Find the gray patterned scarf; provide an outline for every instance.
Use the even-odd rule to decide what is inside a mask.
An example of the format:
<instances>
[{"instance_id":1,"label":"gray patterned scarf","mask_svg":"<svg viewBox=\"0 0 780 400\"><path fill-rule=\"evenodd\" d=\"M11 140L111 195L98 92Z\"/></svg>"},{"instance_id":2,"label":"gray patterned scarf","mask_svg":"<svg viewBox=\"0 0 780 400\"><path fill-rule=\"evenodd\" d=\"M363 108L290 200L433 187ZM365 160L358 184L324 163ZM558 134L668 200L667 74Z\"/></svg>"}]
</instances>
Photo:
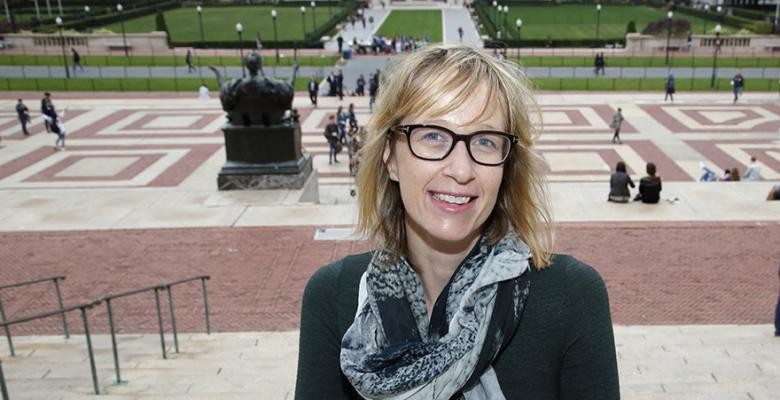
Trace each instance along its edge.
<instances>
[{"instance_id":1,"label":"gray patterned scarf","mask_svg":"<svg viewBox=\"0 0 780 400\"><path fill-rule=\"evenodd\" d=\"M416 273L403 257L391 264L392 254L381 249L374 253L360 284L357 315L342 341L340 359L342 371L361 396L371 399L505 399L491 364L516 331L528 295L529 285L527 270L531 260L530 248L511 232L493 246L487 245L483 236L458 268L434 305L429 323L422 284Z\"/></svg>"}]
</instances>

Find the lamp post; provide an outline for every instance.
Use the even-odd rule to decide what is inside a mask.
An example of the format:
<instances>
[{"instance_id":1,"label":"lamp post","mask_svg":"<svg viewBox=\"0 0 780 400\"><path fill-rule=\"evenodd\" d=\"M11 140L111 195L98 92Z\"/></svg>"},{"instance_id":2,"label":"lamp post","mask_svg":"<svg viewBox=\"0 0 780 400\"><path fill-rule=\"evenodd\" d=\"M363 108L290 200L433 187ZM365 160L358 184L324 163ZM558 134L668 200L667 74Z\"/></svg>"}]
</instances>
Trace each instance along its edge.
<instances>
[{"instance_id":1,"label":"lamp post","mask_svg":"<svg viewBox=\"0 0 780 400\"><path fill-rule=\"evenodd\" d=\"M271 13L273 24L275 48L276 62L278 65L280 59L279 52L279 47L277 35L277 22L276 24L277 16L277 12L274 8L271 12Z\"/></svg>"},{"instance_id":2,"label":"lamp post","mask_svg":"<svg viewBox=\"0 0 780 400\"><path fill-rule=\"evenodd\" d=\"M11 11L7 0L5 1L4 2L4 6L7 20L11 23L12 33L16 33L17 30L15 22L15 19Z\"/></svg>"},{"instance_id":3,"label":"lamp post","mask_svg":"<svg viewBox=\"0 0 780 400\"><path fill-rule=\"evenodd\" d=\"M300 6L300 10L302 18L303 28L303 40L305 40L306 35L306 31L305 10L305 6Z\"/></svg>"},{"instance_id":4,"label":"lamp post","mask_svg":"<svg viewBox=\"0 0 780 400\"><path fill-rule=\"evenodd\" d=\"M719 15L719 24L722 25L723 23L723 9L721 6L717 6L717 8L716 10Z\"/></svg>"},{"instance_id":5,"label":"lamp post","mask_svg":"<svg viewBox=\"0 0 780 400\"><path fill-rule=\"evenodd\" d=\"M67 57L65 47L65 43L62 28L63 21L61 17L58 16L55 21L58 27L59 34L61 47L63 58L64 67L67 79L71 78L69 73Z\"/></svg>"},{"instance_id":6,"label":"lamp post","mask_svg":"<svg viewBox=\"0 0 780 400\"><path fill-rule=\"evenodd\" d=\"M496 27L498 24L498 4L496 0L493 0L492 4L494 11L495 21Z\"/></svg>"},{"instance_id":7,"label":"lamp post","mask_svg":"<svg viewBox=\"0 0 780 400\"><path fill-rule=\"evenodd\" d=\"M597 39L599 39L600 33L600 14L602 9L602 5L600 3L596 5L597 17L596 36Z\"/></svg>"},{"instance_id":8,"label":"lamp post","mask_svg":"<svg viewBox=\"0 0 780 400\"><path fill-rule=\"evenodd\" d=\"M126 38L126 34L123 17L123 7L121 3L118 3L116 7L116 8L120 15L120 23L122 32L123 42L123 46L126 57L129 57L127 42Z\"/></svg>"},{"instance_id":9,"label":"lamp post","mask_svg":"<svg viewBox=\"0 0 780 400\"><path fill-rule=\"evenodd\" d=\"M203 10L201 6L199 4L196 8L196 9L198 16L199 22L200 34L201 48L205 48L204 32L203 27L202 14Z\"/></svg>"},{"instance_id":10,"label":"lamp post","mask_svg":"<svg viewBox=\"0 0 780 400\"><path fill-rule=\"evenodd\" d=\"M671 23L673 15L673 11L668 11L667 16L667 34L666 55L665 64L669 66L669 52L670 48L671 28Z\"/></svg>"},{"instance_id":11,"label":"lamp post","mask_svg":"<svg viewBox=\"0 0 780 400\"><path fill-rule=\"evenodd\" d=\"M523 25L522 19L518 18L516 21L516 26L518 38L517 47L517 53L518 63L520 58L521 37L521 33L522 23Z\"/></svg>"},{"instance_id":12,"label":"lamp post","mask_svg":"<svg viewBox=\"0 0 780 400\"><path fill-rule=\"evenodd\" d=\"M509 30L507 22L508 14L509 9L507 5L505 5L503 6L504 18L503 25L504 29L507 33L507 37L509 37L509 34L510 30Z\"/></svg>"},{"instance_id":13,"label":"lamp post","mask_svg":"<svg viewBox=\"0 0 780 400\"><path fill-rule=\"evenodd\" d=\"M718 53L720 52L721 41L720 37L721 29L721 25L717 24L715 27L715 36L716 34L714 45L715 48L713 54L713 63L711 79L711 88L714 88L716 76L716 69Z\"/></svg>"},{"instance_id":14,"label":"lamp post","mask_svg":"<svg viewBox=\"0 0 780 400\"><path fill-rule=\"evenodd\" d=\"M312 29L313 31L316 30L316 3L315 1L311 1L310 5L312 9L312 18L313 22Z\"/></svg>"},{"instance_id":15,"label":"lamp post","mask_svg":"<svg viewBox=\"0 0 780 400\"><path fill-rule=\"evenodd\" d=\"M241 62L240 63L242 71L242 77L246 76L244 65L243 50L243 42L242 38L243 26L239 21L235 26L236 31L238 35L239 45L240 54L240 58Z\"/></svg>"},{"instance_id":16,"label":"lamp post","mask_svg":"<svg viewBox=\"0 0 780 400\"><path fill-rule=\"evenodd\" d=\"M708 14L710 9L709 3L704 5L704 10L705 14ZM704 18L704 32L702 33L706 34L707 32L707 23L708 19L706 18Z\"/></svg>"}]
</instances>

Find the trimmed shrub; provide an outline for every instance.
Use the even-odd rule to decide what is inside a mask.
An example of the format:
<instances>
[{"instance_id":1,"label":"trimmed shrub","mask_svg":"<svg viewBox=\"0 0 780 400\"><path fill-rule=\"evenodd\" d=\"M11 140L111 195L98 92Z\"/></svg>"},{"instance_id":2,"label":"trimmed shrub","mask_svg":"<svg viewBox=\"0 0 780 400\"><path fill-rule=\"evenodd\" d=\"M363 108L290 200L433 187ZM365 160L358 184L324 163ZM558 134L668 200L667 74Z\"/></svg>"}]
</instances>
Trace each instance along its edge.
<instances>
[{"instance_id":1,"label":"trimmed shrub","mask_svg":"<svg viewBox=\"0 0 780 400\"><path fill-rule=\"evenodd\" d=\"M642 34L649 35L661 35L666 33L670 26L670 22L665 18L663 19L657 20L650 23L643 29ZM687 19L673 18L671 20L671 31L674 36L687 34L691 29L691 24Z\"/></svg>"},{"instance_id":2,"label":"trimmed shrub","mask_svg":"<svg viewBox=\"0 0 780 400\"><path fill-rule=\"evenodd\" d=\"M636 33L637 31L635 21L634 22L633 20L628 22L626 30L626 34L631 33Z\"/></svg>"}]
</instances>

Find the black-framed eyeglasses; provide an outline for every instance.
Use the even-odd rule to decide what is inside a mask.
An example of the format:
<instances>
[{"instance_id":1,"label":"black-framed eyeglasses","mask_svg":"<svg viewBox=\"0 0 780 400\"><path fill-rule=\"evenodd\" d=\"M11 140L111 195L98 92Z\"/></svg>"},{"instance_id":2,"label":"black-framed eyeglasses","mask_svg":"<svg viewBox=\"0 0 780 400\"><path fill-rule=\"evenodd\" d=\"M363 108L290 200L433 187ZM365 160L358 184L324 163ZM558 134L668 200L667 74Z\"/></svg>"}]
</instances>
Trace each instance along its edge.
<instances>
[{"instance_id":1,"label":"black-framed eyeglasses","mask_svg":"<svg viewBox=\"0 0 780 400\"><path fill-rule=\"evenodd\" d=\"M412 154L416 157L424 160L437 161L445 159L452 151L459 140L464 142L468 153L472 160L478 164L488 166L495 166L503 164L507 159L513 146L518 140L516 136L503 132L486 130L473 132L465 135L457 134L447 128L435 125L423 124L393 126L388 134L389 136L393 131L402 133L406 135L409 148Z\"/></svg>"}]
</instances>

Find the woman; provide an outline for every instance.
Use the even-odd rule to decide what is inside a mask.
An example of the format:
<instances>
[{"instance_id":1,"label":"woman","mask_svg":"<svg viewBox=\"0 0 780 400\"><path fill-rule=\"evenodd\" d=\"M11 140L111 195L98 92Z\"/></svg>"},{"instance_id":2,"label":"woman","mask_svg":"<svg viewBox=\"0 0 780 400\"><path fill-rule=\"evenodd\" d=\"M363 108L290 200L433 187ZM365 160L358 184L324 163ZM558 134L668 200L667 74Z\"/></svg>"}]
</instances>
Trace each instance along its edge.
<instances>
[{"instance_id":1,"label":"woman","mask_svg":"<svg viewBox=\"0 0 780 400\"><path fill-rule=\"evenodd\" d=\"M296 399L356 399L361 398L406 399L619 399L614 342L606 290L598 272L570 256L552 255L552 232L539 158L534 152L532 127L527 107L535 108L527 83L519 68L466 46L430 46L404 57L383 78L382 89L362 153L363 162L358 173L359 231L371 234L379 247L371 253L350 256L320 269L309 281L303 297Z\"/></svg>"},{"instance_id":2,"label":"woman","mask_svg":"<svg viewBox=\"0 0 780 400\"><path fill-rule=\"evenodd\" d=\"M620 138L620 133L624 119L621 108L618 108L616 113L612 116L612 121L609 126L614 130L612 141L612 143L622 144L622 140Z\"/></svg>"},{"instance_id":3,"label":"woman","mask_svg":"<svg viewBox=\"0 0 780 400\"><path fill-rule=\"evenodd\" d=\"M656 165L650 161L646 166L646 170L647 176L640 179L638 193L634 200L641 201L648 204L657 204L660 199L660 193L662 190L662 182L660 177L656 175Z\"/></svg>"},{"instance_id":4,"label":"woman","mask_svg":"<svg viewBox=\"0 0 780 400\"><path fill-rule=\"evenodd\" d=\"M627 203L630 198L630 191L629 186L634 189L635 185L631 178L626 171L626 166L623 161L619 161L616 165L616 172L613 173L610 178L610 192L608 196L608 201L620 203Z\"/></svg>"}]
</instances>

